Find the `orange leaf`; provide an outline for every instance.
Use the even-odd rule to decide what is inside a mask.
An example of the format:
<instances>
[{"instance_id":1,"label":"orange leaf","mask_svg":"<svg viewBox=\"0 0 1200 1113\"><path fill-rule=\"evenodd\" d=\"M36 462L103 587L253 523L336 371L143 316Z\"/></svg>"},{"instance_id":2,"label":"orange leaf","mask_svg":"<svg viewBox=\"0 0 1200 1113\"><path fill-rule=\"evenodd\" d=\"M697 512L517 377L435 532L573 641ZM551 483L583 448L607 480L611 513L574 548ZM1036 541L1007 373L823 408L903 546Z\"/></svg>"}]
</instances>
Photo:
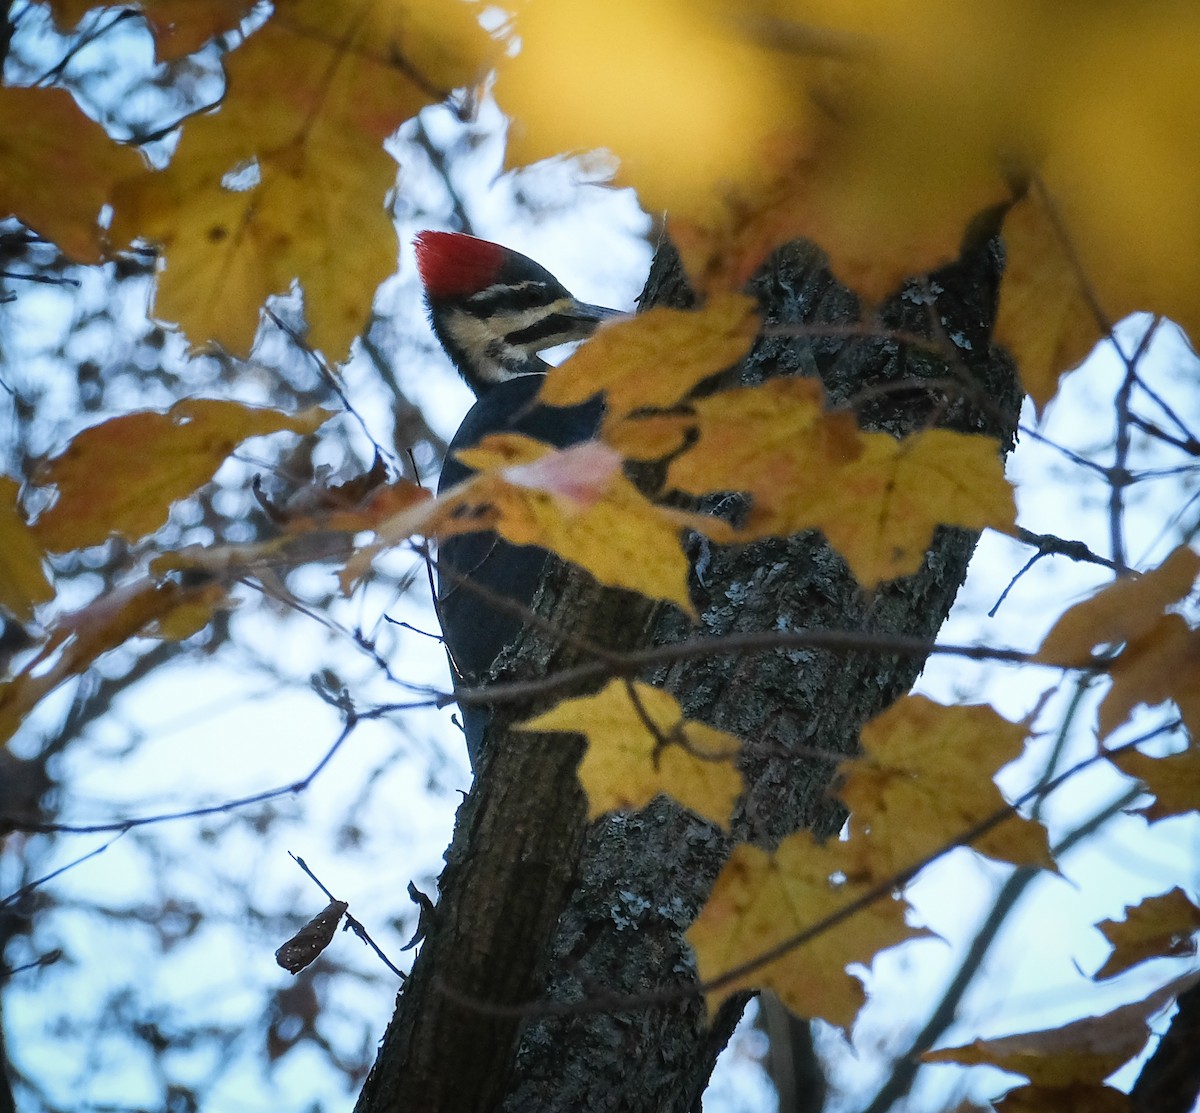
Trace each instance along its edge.
<instances>
[{"instance_id":1,"label":"orange leaf","mask_svg":"<svg viewBox=\"0 0 1200 1113\"><path fill-rule=\"evenodd\" d=\"M884 5L839 5L803 12L752 10L734 0L698 5L675 0L645 4L632 0L593 0L591 4L526 6L513 23L522 48L501 62L496 86L499 103L511 115L510 158L520 163L573 151L604 148L620 158L620 179L636 186L646 209L666 212L692 283L703 291L739 290L771 248L803 235L825 247L839 276L871 298L887 293L905 277L956 257L968 218L1008 193L996 170L996 126L977 117L996 112L964 77L964 57L970 57L972 79L997 71L982 43L1007 41L988 16L947 18L938 4L897 19ZM669 41L669 58L654 46ZM1004 59L1016 71L1021 58Z\"/></svg>"},{"instance_id":2,"label":"orange leaf","mask_svg":"<svg viewBox=\"0 0 1200 1113\"><path fill-rule=\"evenodd\" d=\"M1037 654L1039 660L1068 667L1088 665L1098 648L1126 643L1124 649L1108 666L1113 685L1099 708L1101 737L1109 735L1140 704L1154 705L1174 698L1194 735L1200 727L1200 678L1196 666L1200 659L1200 636L1179 616L1162 612L1188 596L1200 571L1200 557L1186 546L1179 546L1160 567L1145 574L1118 580L1066 611L1046 637Z\"/></svg>"},{"instance_id":3,"label":"orange leaf","mask_svg":"<svg viewBox=\"0 0 1200 1113\"><path fill-rule=\"evenodd\" d=\"M30 228L58 245L72 260L82 263L97 263L106 255L107 241L98 221L116 179L148 176L136 153L112 141L100 126L82 113L69 92L63 89L1 87L0 96L0 213L15 215Z\"/></svg>"},{"instance_id":4,"label":"orange leaf","mask_svg":"<svg viewBox=\"0 0 1200 1113\"><path fill-rule=\"evenodd\" d=\"M1175 998L1200 980L1200 971L1177 979L1155 991L1143 1000L1123 1006L1101 1016L1084 1018L1055 1029L1026 1033L990 1040L978 1040L967 1046L927 1052L922 1058L928 1062L953 1062L967 1064L986 1064L1024 1075L1037 1085L1056 1088L1096 1085L1143 1049L1150 1034L1148 1020L1168 1006Z\"/></svg>"},{"instance_id":5,"label":"orange leaf","mask_svg":"<svg viewBox=\"0 0 1200 1113\"><path fill-rule=\"evenodd\" d=\"M714 298L700 310L688 311L656 307L631 319L608 324L558 368L550 369L539 398L548 405L564 406L582 402L600 390L606 391L606 426L638 408L671 406L703 380L733 366L747 354L760 326L754 299L732 294Z\"/></svg>"},{"instance_id":6,"label":"orange leaf","mask_svg":"<svg viewBox=\"0 0 1200 1113\"><path fill-rule=\"evenodd\" d=\"M596 0L520 7L511 31L521 47L501 62L496 98L513 119L509 152L519 162L601 147L620 159L620 181L635 186L648 211L666 211L693 285L702 290L738 289L770 249L802 235L826 251L836 274L870 300L878 300L903 278L949 260L990 227L975 217L1010 199L1004 172L1018 177L1039 169L1064 218L1065 235L1104 314L1114 320L1137 308L1164 313L1200 337L1200 150L1180 138L1200 117L1200 94L1188 74L1200 50L1200 28L1189 5L1168 4L1134 12L1123 5L1091 5L1080 19L1064 19L1059 5L963 4L945 0L903 6L876 0L748 7L742 0L685 1ZM1067 358L1082 340L1070 321L1074 294L1057 291L1047 300L1046 338L1038 346L1050 359ZM1062 248L1048 240L1034 248L1054 259ZM1049 377L1029 384L1040 398L1052 387ZM670 42L670 58L655 46Z\"/></svg>"},{"instance_id":7,"label":"orange leaf","mask_svg":"<svg viewBox=\"0 0 1200 1113\"><path fill-rule=\"evenodd\" d=\"M1146 573L1117 580L1065 612L1045 638L1038 652L1038 660L1067 667L1086 666L1099 647L1123 643L1148 633L1168 606L1186 597L1200 572L1200 556L1184 545L1175 549L1159 568Z\"/></svg>"},{"instance_id":8,"label":"orange leaf","mask_svg":"<svg viewBox=\"0 0 1200 1113\"><path fill-rule=\"evenodd\" d=\"M1196 954L1195 932L1200 929L1200 910L1178 886L1166 894L1145 899L1140 904L1126 906L1124 918L1120 920L1105 920L1096 925L1114 949L1103 966L1093 976L1098 980L1110 978L1150 958L1188 956Z\"/></svg>"},{"instance_id":9,"label":"orange leaf","mask_svg":"<svg viewBox=\"0 0 1200 1113\"><path fill-rule=\"evenodd\" d=\"M1153 626L1131 639L1108 669L1113 684L1101 703L1099 714L1100 735L1103 739L1128 719L1134 708L1141 704L1152 706L1173 699L1194 738L1200 727L1200 631L1191 629L1183 618L1176 614L1161 615Z\"/></svg>"},{"instance_id":10,"label":"orange leaf","mask_svg":"<svg viewBox=\"0 0 1200 1113\"><path fill-rule=\"evenodd\" d=\"M608 423L602 432L603 440L628 460L653 461L664 459L681 449L689 430L694 427L695 421L690 415L675 413L670 414L650 413Z\"/></svg>"},{"instance_id":11,"label":"orange leaf","mask_svg":"<svg viewBox=\"0 0 1200 1113\"><path fill-rule=\"evenodd\" d=\"M56 23L65 31L75 27L84 14L89 10L103 6L101 0L49 0L49 5Z\"/></svg>"},{"instance_id":12,"label":"orange leaf","mask_svg":"<svg viewBox=\"0 0 1200 1113\"><path fill-rule=\"evenodd\" d=\"M747 844L736 847L719 875L707 903L686 935L695 952L701 981L709 983L769 951L853 901L871 886L856 874L856 865L839 842L817 845L808 832L800 832L784 840L773 855ZM862 985L844 969L851 963L869 964L876 953L920 933L905 924L905 902L885 897L856 912L853 917L778 958L706 992L710 1012L739 988L770 987L797 1016L819 1017L846 1029L863 1003ZM830 881L836 875L846 880Z\"/></svg>"},{"instance_id":13,"label":"orange leaf","mask_svg":"<svg viewBox=\"0 0 1200 1113\"><path fill-rule=\"evenodd\" d=\"M1081 271L1104 315L1114 322L1139 309L1164 314L1180 324L1195 340L1200 334L1200 255L1193 246L1200 241L1200 212L1193 200L1200 192L1200 153L1193 143L1174 141L1167 121L1192 124L1200 118L1200 94L1181 69L1200 54L1200 26L1191 7L1156 7L1150 19L1136 19L1131 12L1110 9L1089 23L1087 34L1073 36L1056 74L1056 94L1042 123L1042 149L1049 153L1042 174L1048 194L1053 197ZM1123 152L1116 164L1106 156L1115 148Z\"/></svg>"},{"instance_id":14,"label":"orange leaf","mask_svg":"<svg viewBox=\"0 0 1200 1113\"><path fill-rule=\"evenodd\" d=\"M46 576L42 563L44 554L35 536L17 507L19 484L8 476L0 476L0 606L5 607L19 619L26 621L32 618L35 605L50 600L55 594Z\"/></svg>"},{"instance_id":15,"label":"orange leaf","mask_svg":"<svg viewBox=\"0 0 1200 1113\"><path fill-rule=\"evenodd\" d=\"M150 0L142 0L141 6L155 38L157 57L164 61L179 59L195 52L217 35L235 29L254 6L254 0Z\"/></svg>"},{"instance_id":16,"label":"orange leaf","mask_svg":"<svg viewBox=\"0 0 1200 1113\"><path fill-rule=\"evenodd\" d=\"M806 94L807 59L788 51L765 52L740 33L734 17L742 11L726 4L696 6L684 0L588 0L584 3L523 5L513 28L521 49L501 59L496 85L498 102L513 119L508 156L515 164L603 146L621 159L625 181L636 182L643 205L648 211L705 211L715 193L730 182L758 172L765 138L778 131L802 127L820 113Z\"/></svg>"},{"instance_id":17,"label":"orange leaf","mask_svg":"<svg viewBox=\"0 0 1200 1113\"><path fill-rule=\"evenodd\" d=\"M11 680L0 685L0 740L7 740L41 699L71 677L79 675L102 654L159 623L159 636L171 636L169 617L176 609L203 604L210 611L224 596L224 588L213 583L191 588L143 579L104 594L80 610L61 616L48 627L46 642L33 659ZM196 612L192 610L186 633L194 632Z\"/></svg>"},{"instance_id":18,"label":"orange leaf","mask_svg":"<svg viewBox=\"0 0 1200 1113\"><path fill-rule=\"evenodd\" d=\"M1006 803L991 779L999 769L1020 756L1027 733L1026 725L1009 723L988 706L941 706L923 697L913 696L901 700L869 722L862 731L863 757L843 763L840 770L845 780L838 794L851 809L851 845L859 850L874 879L890 877L928 857L1004 807ZM1040 825L1014 815L971 843L975 850L1001 861L1054 868L1045 831Z\"/></svg>"},{"instance_id":19,"label":"orange leaf","mask_svg":"<svg viewBox=\"0 0 1200 1113\"><path fill-rule=\"evenodd\" d=\"M1067 1087L1039 1086L1025 1086L1012 1091L994 1106L997 1113L1131 1113L1132 1108L1128 1094L1108 1086L1079 1084Z\"/></svg>"},{"instance_id":20,"label":"orange leaf","mask_svg":"<svg viewBox=\"0 0 1200 1113\"><path fill-rule=\"evenodd\" d=\"M114 418L80 432L63 453L41 466L35 481L58 487L58 499L33 526L36 536L52 551L63 551L103 542L112 532L134 540L162 527L174 502L191 494L211 479L232 450L245 439L281 431L310 434L333 414L316 407L296 415L214 399L186 399L176 403L168 412L142 411Z\"/></svg>"},{"instance_id":21,"label":"orange leaf","mask_svg":"<svg viewBox=\"0 0 1200 1113\"><path fill-rule=\"evenodd\" d=\"M630 684L614 678L596 695L562 701L549 711L519 725L520 730L573 732L585 735L588 743L578 774L589 801L589 820L617 809L641 809L659 794L668 795L701 817L727 829L732 810L745 785L734 764L741 747L737 737L698 722L685 720L677 703L666 691L638 682Z\"/></svg>"},{"instance_id":22,"label":"orange leaf","mask_svg":"<svg viewBox=\"0 0 1200 1113\"><path fill-rule=\"evenodd\" d=\"M1195 812L1200 801L1200 750L1194 741L1186 750L1169 756L1152 757L1133 750L1114 755L1110 760L1125 774L1141 781L1156 799L1140 812L1152 821Z\"/></svg>"}]
</instances>

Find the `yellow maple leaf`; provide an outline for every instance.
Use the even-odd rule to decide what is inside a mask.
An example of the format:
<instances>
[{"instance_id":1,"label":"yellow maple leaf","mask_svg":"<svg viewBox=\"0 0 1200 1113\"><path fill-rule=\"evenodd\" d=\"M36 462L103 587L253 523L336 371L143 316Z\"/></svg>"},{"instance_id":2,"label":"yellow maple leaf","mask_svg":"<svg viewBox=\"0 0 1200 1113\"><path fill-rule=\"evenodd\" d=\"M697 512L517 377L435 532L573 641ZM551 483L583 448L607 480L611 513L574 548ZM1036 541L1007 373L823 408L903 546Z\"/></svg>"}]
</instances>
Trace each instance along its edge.
<instances>
[{"instance_id":1,"label":"yellow maple leaf","mask_svg":"<svg viewBox=\"0 0 1200 1113\"><path fill-rule=\"evenodd\" d=\"M1200 120L1200 93L1187 74L1200 49L1200 26L1188 5L1157 6L1151 13L1104 5L1068 21L1054 5L969 5L943 0L898 6L882 0L789 0L748 7L743 0L642 4L634 0L594 0L590 3L527 5L513 22L520 48L501 63L496 97L513 118L510 155L517 162L601 147L618 156L620 181L637 187L647 208L666 212L693 284L703 290L738 289L773 247L801 235L823 246L838 277L875 302L904 278L955 258L962 244L992 231L987 215L1011 199L1008 181L1039 172L1063 217L1062 229L1081 270L1073 279L1062 270L1062 243L1047 239L1020 257L1006 319L1036 285L1070 282L1049 292L1043 328L1007 328L1008 341L1026 349L1030 388L1041 401L1086 341L1075 297L1082 283L1110 321L1137 309L1164 313L1198 335L1200 298L1200 151L1178 139ZM655 43L673 47L665 59Z\"/></svg>"},{"instance_id":2,"label":"yellow maple leaf","mask_svg":"<svg viewBox=\"0 0 1200 1113\"><path fill-rule=\"evenodd\" d=\"M518 434L493 434L458 456L478 473L426 505L409 509L381 523L376 530L377 542L360 550L346 566L341 577L345 589L362 576L380 551L415 533L437 538L482 530L494 530L512 543L548 549L585 569L602 583L673 602L691 616L695 613L687 591L688 563L679 541L682 529L706 524L706 519L653 505L621 472L622 457L611 448L595 440L561 450Z\"/></svg>"},{"instance_id":3,"label":"yellow maple leaf","mask_svg":"<svg viewBox=\"0 0 1200 1113\"><path fill-rule=\"evenodd\" d=\"M724 391L690 404L699 440L670 464L667 482L670 487L695 495L732 490L753 494L756 507L773 506L803 498L802 491L830 484L831 472L861 455L864 446L853 416L848 413L827 414L823 409L824 391L816 379L800 377L771 380L761 386Z\"/></svg>"},{"instance_id":4,"label":"yellow maple leaf","mask_svg":"<svg viewBox=\"0 0 1200 1113\"><path fill-rule=\"evenodd\" d=\"M1162 757L1152 757L1136 751L1128 751L1113 755L1110 760L1127 775L1143 782L1156 799L1140 812L1152 821L1195 812L1200 798L1200 750L1193 744L1180 753Z\"/></svg>"},{"instance_id":5,"label":"yellow maple leaf","mask_svg":"<svg viewBox=\"0 0 1200 1113\"><path fill-rule=\"evenodd\" d=\"M1200 90L1184 76L1188 62L1200 52L1200 24L1189 6L1168 5L1138 12L1117 8L1097 12L1073 38L1057 67L1055 96L1041 122L1041 141L1049 155L1041 173L1056 206L1084 278L1107 319L1114 322L1138 309L1164 314L1180 324L1194 339L1200 335L1200 255L1193 246L1200 241L1200 213L1193 199L1200 193L1200 150L1179 137L1200 123ZM1123 152L1119 160L1109 158L1114 148Z\"/></svg>"},{"instance_id":6,"label":"yellow maple leaf","mask_svg":"<svg viewBox=\"0 0 1200 1113\"><path fill-rule=\"evenodd\" d=\"M18 508L17 502L20 485L10 477L0 475L0 604L21 620L32 619L35 605L50 600L55 595L43 568L44 551Z\"/></svg>"},{"instance_id":7,"label":"yellow maple leaf","mask_svg":"<svg viewBox=\"0 0 1200 1113\"><path fill-rule=\"evenodd\" d=\"M685 719L677 702L666 692L646 684L613 679L596 695L565 700L546 712L520 724L517 729L535 731L564 731L584 734L589 742L579 769L579 779L587 795L589 820L617 809L641 809L659 794L668 795L699 816L727 829L733 806L745 788L734 762L741 748L737 737L698 722Z\"/></svg>"},{"instance_id":8,"label":"yellow maple leaf","mask_svg":"<svg viewBox=\"0 0 1200 1113\"><path fill-rule=\"evenodd\" d=\"M1004 218L1006 263L995 327L996 339L1014 355L1023 386L1040 412L1057 391L1060 375L1079 366L1102 336L1102 328L1088 302L1070 245L1063 242L1059 223L1052 218L1044 189L1035 186Z\"/></svg>"},{"instance_id":9,"label":"yellow maple leaf","mask_svg":"<svg viewBox=\"0 0 1200 1113\"><path fill-rule=\"evenodd\" d=\"M512 28L520 41L520 50L500 61L496 98L514 118L508 156L515 164L603 146L621 157L624 180L636 181L644 206L651 211L704 207L717 182L737 179L758 165L762 136L811 118L815 112L802 95L804 84L787 81L806 61L779 51L774 57L758 49L730 25L728 6L669 0L648 4L632 0L589 0L583 3L525 5Z\"/></svg>"},{"instance_id":10,"label":"yellow maple leaf","mask_svg":"<svg viewBox=\"0 0 1200 1113\"><path fill-rule=\"evenodd\" d=\"M996 172L993 156L983 153L951 181L920 174L900 182L894 168L881 178L877 155L852 161L825 161L806 140L782 140L764 159L764 167L776 167L775 176L726 193L724 207L698 220L679 215L669 225L690 279L700 291L742 288L776 246L804 237L820 245L836 278L874 305L881 302L910 276L928 273L959 258L966 229L975 216L1008 200L1010 189ZM903 158L897 165L913 167L912 158Z\"/></svg>"},{"instance_id":11,"label":"yellow maple leaf","mask_svg":"<svg viewBox=\"0 0 1200 1113\"><path fill-rule=\"evenodd\" d=\"M866 451L837 474L839 489L827 484L820 498L808 507L782 507L782 514L750 520L751 529L769 523L772 532L794 527L796 508L806 517L809 513L833 546L843 555L859 582L867 587L901 576L914 574L920 567L938 524L974 530L991 528L1010 532L1016 523L1013 490L1004 477L999 443L991 437L932 428L897 441L886 433L862 434Z\"/></svg>"},{"instance_id":12,"label":"yellow maple leaf","mask_svg":"<svg viewBox=\"0 0 1200 1113\"><path fill-rule=\"evenodd\" d=\"M210 480L235 446L248 438L283 431L311 433L333 414L318 407L296 414L213 399L183 399L166 412L140 411L111 419L79 432L64 452L43 464L35 476L36 483L57 487L57 501L33 525L34 536L52 552L101 543L113 532L132 540L154 531L166 522L172 503L189 495Z\"/></svg>"},{"instance_id":13,"label":"yellow maple leaf","mask_svg":"<svg viewBox=\"0 0 1200 1113\"><path fill-rule=\"evenodd\" d=\"M1115 949L1094 976L1098 980L1113 977L1148 959L1167 956L1187 956L1196 954L1194 935L1200 928L1200 910L1179 887L1167 893L1146 899L1136 905L1126 906L1122 920L1107 919L1095 925Z\"/></svg>"},{"instance_id":14,"label":"yellow maple leaf","mask_svg":"<svg viewBox=\"0 0 1200 1113\"><path fill-rule=\"evenodd\" d=\"M775 379L759 387L721 393L693 404L700 438L670 465L667 483L692 495L725 490L748 491L755 501L742 535L748 538L789 534L818 527L846 560L859 582L868 587L918 570L938 524L1011 530L1016 515L1011 489L1004 478L998 443L987 437L934 429L898 440L885 433L860 433L849 413L823 413L821 386L812 379Z\"/></svg>"},{"instance_id":15,"label":"yellow maple leaf","mask_svg":"<svg viewBox=\"0 0 1200 1113\"><path fill-rule=\"evenodd\" d=\"M1020 756L1027 733L1027 725L1008 722L987 705L945 707L918 695L903 699L865 725L862 734L863 756L842 764L840 771L844 781L838 793L851 810L851 844L861 852L861 860L877 880L894 876L939 850L1006 806L991 778L1000 768ZM970 843L974 849L985 855L1015 864L1054 867L1045 829L1038 824L1014 815Z\"/></svg>"},{"instance_id":16,"label":"yellow maple leaf","mask_svg":"<svg viewBox=\"0 0 1200 1113\"><path fill-rule=\"evenodd\" d=\"M753 298L729 294L713 298L701 310L687 311L658 307L630 319L609 323L562 365L550 371L540 393L541 402L561 407L585 401L600 390L605 391L606 426L634 410L645 407L666 408L679 400L700 382L734 365L747 353L757 333L759 321Z\"/></svg>"},{"instance_id":17,"label":"yellow maple leaf","mask_svg":"<svg viewBox=\"0 0 1200 1113\"><path fill-rule=\"evenodd\" d=\"M979 41L995 42L994 29L945 19L942 4L907 9L904 21L873 4L867 20L850 4L752 9L731 0L694 5L678 0L653 4L610 0L577 5L529 5L514 22L521 50L500 63L496 97L514 117L509 152L514 163L602 146L620 157L619 180L636 186L646 208L666 211L690 277L698 289L739 289L772 247L803 235L825 246L839 277L870 297L881 297L904 278L956 257L968 218L1008 194L996 168L994 132L971 118L957 122L964 104L982 113L981 97L946 100L944 85L930 92L927 71L941 61L961 75L961 54L980 55ZM666 58L653 44L672 43ZM952 26L962 35L950 41L945 29Z\"/></svg>"},{"instance_id":18,"label":"yellow maple leaf","mask_svg":"<svg viewBox=\"0 0 1200 1113\"><path fill-rule=\"evenodd\" d=\"M39 234L54 242L72 260L82 263L97 263L106 255L107 241L98 221L116 180L147 175L136 153L111 141L100 126L82 113L69 92L63 89L2 87L0 91L0 212L14 215Z\"/></svg>"},{"instance_id":19,"label":"yellow maple leaf","mask_svg":"<svg viewBox=\"0 0 1200 1113\"><path fill-rule=\"evenodd\" d=\"M602 439L628 460L641 461L660 461L676 453L684 444L689 432L696 425L691 415L680 413L659 413L649 412L606 423L602 431Z\"/></svg>"},{"instance_id":20,"label":"yellow maple leaf","mask_svg":"<svg viewBox=\"0 0 1200 1113\"><path fill-rule=\"evenodd\" d=\"M114 191L114 233L128 240L139 236L162 246L165 259L156 301L156 314L179 323L197 341L215 339L234 352L247 352L255 334L260 307L269 295L286 293L295 279L303 286L312 347L339 357L368 318L375 288L396 266L395 230L382 202L396 179L397 167L381 142L428 103L480 78L492 45L475 20L479 9L461 2L380 4L365 0L335 5L326 0L281 0L267 23L227 57L228 90L218 113L188 122L172 162L164 171L126 183Z\"/></svg>"},{"instance_id":21,"label":"yellow maple leaf","mask_svg":"<svg viewBox=\"0 0 1200 1113\"><path fill-rule=\"evenodd\" d=\"M724 976L763 955L852 902L871 887L857 875L857 864L840 843L816 844L808 832L800 832L784 840L773 855L749 844L736 847L719 875L709 898L686 935L694 950L702 983L722 982L705 995L711 1012L729 995L744 987L770 987L796 1015L821 1018L846 1029L863 1003L862 985L844 969L851 963L869 964L876 953L920 933L905 924L905 902L885 896L856 911L849 919L768 963L725 981Z\"/></svg>"}]
</instances>

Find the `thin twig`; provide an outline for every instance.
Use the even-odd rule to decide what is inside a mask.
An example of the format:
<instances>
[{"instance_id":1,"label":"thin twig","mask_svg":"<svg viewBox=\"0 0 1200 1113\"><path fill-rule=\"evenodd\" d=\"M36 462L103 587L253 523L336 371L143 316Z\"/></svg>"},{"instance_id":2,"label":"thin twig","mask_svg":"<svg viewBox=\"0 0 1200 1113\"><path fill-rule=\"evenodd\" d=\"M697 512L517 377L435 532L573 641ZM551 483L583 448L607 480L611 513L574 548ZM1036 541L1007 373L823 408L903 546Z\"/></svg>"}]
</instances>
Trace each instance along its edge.
<instances>
[{"instance_id":1,"label":"thin twig","mask_svg":"<svg viewBox=\"0 0 1200 1113\"><path fill-rule=\"evenodd\" d=\"M401 981L407 980L408 975L394 964L372 938L363 924L350 913L347 902L347 908L345 914L345 929L351 930L368 946L372 949L389 970L399 977ZM339 899L320 881L302 858L289 851L289 855L303 871L321 890L331 902Z\"/></svg>"}]
</instances>

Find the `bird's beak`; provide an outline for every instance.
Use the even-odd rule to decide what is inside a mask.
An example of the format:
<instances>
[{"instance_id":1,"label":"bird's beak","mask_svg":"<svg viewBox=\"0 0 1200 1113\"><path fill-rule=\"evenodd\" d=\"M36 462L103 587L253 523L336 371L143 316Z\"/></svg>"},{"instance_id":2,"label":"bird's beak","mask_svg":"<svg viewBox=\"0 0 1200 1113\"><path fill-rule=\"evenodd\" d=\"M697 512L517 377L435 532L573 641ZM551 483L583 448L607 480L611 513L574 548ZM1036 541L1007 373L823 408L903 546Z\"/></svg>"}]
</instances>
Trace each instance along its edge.
<instances>
[{"instance_id":1,"label":"bird's beak","mask_svg":"<svg viewBox=\"0 0 1200 1113\"><path fill-rule=\"evenodd\" d=\"M595 326L609 319L624 317L630 315L622 311L581 302L573 302L568 315L574 320L581 324Z\"/></svg>"}]
</instances>

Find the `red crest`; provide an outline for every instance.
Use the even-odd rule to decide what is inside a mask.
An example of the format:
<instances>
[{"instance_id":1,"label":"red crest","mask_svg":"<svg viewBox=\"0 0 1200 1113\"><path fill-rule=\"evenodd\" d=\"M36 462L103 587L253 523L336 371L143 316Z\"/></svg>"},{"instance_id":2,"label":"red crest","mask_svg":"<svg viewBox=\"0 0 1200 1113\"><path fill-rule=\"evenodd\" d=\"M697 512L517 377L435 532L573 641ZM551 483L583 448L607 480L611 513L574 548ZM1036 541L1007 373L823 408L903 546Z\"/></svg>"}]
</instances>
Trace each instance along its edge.
<instances>
[{"instance_id":1,"label":"red crest","mask_svg":"<svg viewBox=\"0 0 1200 1113\"><path fill-rule=\"evenodd\" d=\"M438 231L423 231L416 237L415 246L419 275L430 298L454 298L472 294L492 285L508 252L506 248L494 243L464 234Z\"/></svg>"}]
</instances>

